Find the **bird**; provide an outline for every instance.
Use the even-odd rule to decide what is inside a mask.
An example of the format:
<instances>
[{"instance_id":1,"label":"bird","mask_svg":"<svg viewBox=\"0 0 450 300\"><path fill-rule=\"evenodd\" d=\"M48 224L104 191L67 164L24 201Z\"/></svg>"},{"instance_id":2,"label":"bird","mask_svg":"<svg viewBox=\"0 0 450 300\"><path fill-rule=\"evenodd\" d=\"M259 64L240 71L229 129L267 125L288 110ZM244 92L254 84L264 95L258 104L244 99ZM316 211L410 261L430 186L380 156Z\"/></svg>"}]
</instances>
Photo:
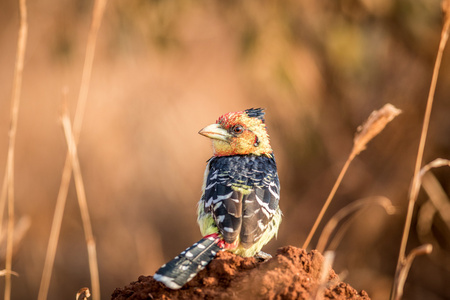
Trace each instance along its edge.
<instances>
[{"instance_id":1,"label":"bird","mask_svg":"<svg viewBox=\"0 0 450 300\"><path fill-rule=\"evenodd\" d=\"M261 108L252 108L241 111L231 112L220 116L215 123L202 128L198 133L212 140L213 156L207 161L202 188L202 195L198 203L197 220L203 238L182 252L155 272L153 278L171 289L180 289L213 260L219 251L228 251L243 257L251 257L256 256L265 259L271 256L261 251L262 247L277 235L278 230L282 217L282 213L279 207L280 193L280 186L276 163L265 123L265 111Z\"/></svg>"}]
</instances>

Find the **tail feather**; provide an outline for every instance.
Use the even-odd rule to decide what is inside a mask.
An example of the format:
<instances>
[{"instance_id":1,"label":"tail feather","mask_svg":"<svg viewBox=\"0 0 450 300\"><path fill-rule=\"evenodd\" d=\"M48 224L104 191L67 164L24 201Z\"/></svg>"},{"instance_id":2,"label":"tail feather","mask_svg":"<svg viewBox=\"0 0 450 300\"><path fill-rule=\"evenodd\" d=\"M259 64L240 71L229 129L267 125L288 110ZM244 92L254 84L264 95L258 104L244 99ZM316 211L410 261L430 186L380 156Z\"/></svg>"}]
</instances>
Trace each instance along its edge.
<instances>
[{"instance_id":1,"label":"tail feather","mask_svg":"<svg viewBox=\"0 0 450 300\"><path fill-rule=\"evenodd\" d=\"M203 238L199 241L188 248L169 262L165 264L157 271L153 277L156 280L161 282L171 289L178 289L180 288L189 281L200 271L206 267L215 257L218 251L223 250L218 244L220 238L212 236L208 236Z\"/></svg>"}]
</instances>

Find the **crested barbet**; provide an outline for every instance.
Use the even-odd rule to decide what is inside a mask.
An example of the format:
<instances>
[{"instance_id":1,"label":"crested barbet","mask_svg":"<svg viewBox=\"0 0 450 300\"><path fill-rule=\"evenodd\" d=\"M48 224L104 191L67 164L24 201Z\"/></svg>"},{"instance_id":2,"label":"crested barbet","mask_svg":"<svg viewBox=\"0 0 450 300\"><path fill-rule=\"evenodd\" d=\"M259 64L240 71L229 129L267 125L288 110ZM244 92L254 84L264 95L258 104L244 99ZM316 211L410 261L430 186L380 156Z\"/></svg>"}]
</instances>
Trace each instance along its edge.
<instances>
[{"instance_id":1,"label":"crested barbet","mask_svg":"<svg viewBox=\"0 0 450 300\"><path fill-rule=\"evenodd\" d=\"M198 204L198 222L203 238L184 251L159 269L152 278L172 289L179 289L215 258L218 251L226 250L244 257L260 256L267 257L268 255L260 251L277 233L282 214L279 208L280 188L276 164L266 128L263 108L253 108L242 111L228 113L219 117L216 123L208 126L198 132L212 140L214 155L208 162L206 167L202 189L203 193Z\"/></svg>"}]
</instances>

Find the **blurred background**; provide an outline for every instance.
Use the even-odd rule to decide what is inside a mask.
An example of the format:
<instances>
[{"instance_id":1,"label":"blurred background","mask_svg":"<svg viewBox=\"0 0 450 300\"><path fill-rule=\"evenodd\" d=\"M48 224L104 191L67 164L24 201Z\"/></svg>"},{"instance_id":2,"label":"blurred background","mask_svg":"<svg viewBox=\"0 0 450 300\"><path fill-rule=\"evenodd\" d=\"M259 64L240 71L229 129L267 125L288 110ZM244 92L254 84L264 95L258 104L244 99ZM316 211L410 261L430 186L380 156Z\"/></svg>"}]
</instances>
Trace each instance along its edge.
<instances>
[{"instance_id":1,"label":"blurred background","mask_svg":"<svg viewBox=\"0 0 450 300\"><path fill-rule=\"evenodd\" d=\"M99 35L87 107L79 144L79 155L98 252L102 297L107 300L115 288L123 286L143 275L152 275L161 265L201 237L196 223L196 205L201 193L202 178L207 159L212 155L210 141L196 133L225 113L253 107L266 107L266 120L277 160L282 188L281 207L285 215L277 238L264 248L273 255L278 247L288 245L302 245L351 149L355 130L372 111L390 102L404 111L352 163L325 218L329 220L339 209L359 198L387 196L398 209L396 215L388 216L381 207L370 206L356 217L337 249L334 267L338 273L348 271L345 280L358 290L365 289L374 300L388 298L394 275L426 100L441 30L442 16L439 0L231 1L199 1L129 0L109 1ZM17 136L15 180L17 224L30 221L31 227L22 237L14 255L13 270L21 275L13 278L12 299L32 299L37 297L62 170L67 150L61 124L62 90L68 89L67 99L72 116L76 106L93 1L42 0L28 2L29 31ZM422 190L416 209L407 252L425 242L433 242L436 252L415 260L405 287L405 299L450 299L450 222L431 210L421 235L417 230L423 205L430 202ZM67 202L49 295L49 299L71 299L81 287L90 286L87 252L73 181ZM1 0L0 8L0 171L5 169L8 141L9 115L18 25L18 2L11 0ZM425 164L438 157L450 158L450 54L447 49L444 55L424 158ZM450 169L443 168L433 171L448 196L450 188ZM0 243L0 268L4 267L5 240ZM318 238L317 234L311 243L314 248Z\"/></svg>"}]
</instances>

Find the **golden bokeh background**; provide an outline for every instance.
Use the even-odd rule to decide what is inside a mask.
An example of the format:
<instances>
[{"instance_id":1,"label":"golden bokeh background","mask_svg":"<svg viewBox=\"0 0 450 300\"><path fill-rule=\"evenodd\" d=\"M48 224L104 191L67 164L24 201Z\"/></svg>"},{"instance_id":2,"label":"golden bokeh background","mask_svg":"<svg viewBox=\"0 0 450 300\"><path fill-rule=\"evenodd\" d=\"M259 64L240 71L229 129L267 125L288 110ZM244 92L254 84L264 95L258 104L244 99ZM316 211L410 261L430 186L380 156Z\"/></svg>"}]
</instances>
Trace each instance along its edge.
<instances>
[{"instance_id":1,"label":"golden bokeh background","mask_svg":"<svg viewBox=\"0 0 450 300\"><path fill-rule=\"evenodd\" d=\"M394 274L425 106L442 24L440 0L233 1L151 0L109 1L99 35L86 111L78 149L98 253L102 298L107 300L115 288L123 286L143 275L152 275L158 267L201 237L196 224L196 204L201 194L201 184L206 160L212 155L210 142L196 133L224 113L254 107L265 107L267 123L279 169L284 217L278 237L264 249L271 254L284 245L302 245L351 149L355 130L372 111L390 102L403 111L352 164L326 216L326 221L341 208L357 199L381 195L390 198L399 211L390 217L379 207L366 208L354 220L336 251L334 267L338 273L347 271L343 279L359 290L364 288L374 300L388 298ZM18 125L15 167L15 210L17 228L30 222L14 253L13 270L21 275L13 278L12 299L32 299L37 297L61 175L67 149L60 120L65 89L70 112L74 114L79 88L93 1L42 0L27 2L29 30ZM73 181L68 197L48 299L72 299L80 288L90 285L87 250ZM450 299L450 222L435 214L428 237L438 251L427 257L418 257L413 265L405 287L405 299ZM5 170L8 142L9 115L18 25L18 2L3 0L0 4L0 169ZM437 157L450 158L450 54L447 49L444 55L424 158L427 163ZM434 172L448 195L450 190L450 170L443 168ZM416 232L417 220L415 216L407 251L425 242ZM422 190L414 216L428 197ZM0 241L0 262L3 269L5 240Z\"/></svg>"}]
</instances>

